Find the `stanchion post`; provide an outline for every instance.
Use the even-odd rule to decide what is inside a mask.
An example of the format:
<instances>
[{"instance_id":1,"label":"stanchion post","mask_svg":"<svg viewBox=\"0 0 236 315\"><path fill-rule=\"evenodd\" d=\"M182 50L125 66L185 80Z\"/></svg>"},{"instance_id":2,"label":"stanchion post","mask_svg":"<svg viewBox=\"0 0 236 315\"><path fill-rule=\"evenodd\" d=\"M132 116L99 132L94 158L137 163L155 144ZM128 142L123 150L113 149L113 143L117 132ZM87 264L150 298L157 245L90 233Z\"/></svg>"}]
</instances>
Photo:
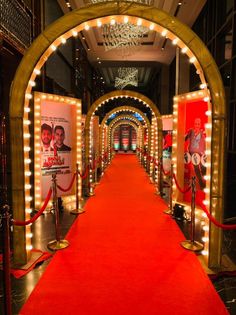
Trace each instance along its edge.
<instances>
[{"instance_id":1,"label":"stanchion post","mask_svg":"<svg viewBox=\"0 0 236 315\"><path fill-rule=\"evenodd\" d=\"M0 117L0 194L1 198L0 203L0 227L2 223L3 243L3 286L4 298L3 296L4 304L4 314L8 315L12 315L11 292L11 287L10 264L10 216L9 207L7 203L7 167L6 138L6 118L1 112Z\"/></svg>"},{"instance_id":2,"label":"stanchion post","mask_svg":"<svg viewBox=\"0 0 236 315\"><path fill-rule=\"evenodd\" d=\"M55 222L55 226L56 240L50 241L47 246L49 249L54 250L58 250L63 249L69 246L69 242L66 240L61 240L60 238L60 234L59 215L58 201L57 194L57 182L56 173L53 173L52 176L52 188L53 198L54 208Z\"/></svg>"},{"instance_id":3,"label":"stanchion post","mask_svg":"<svg viewBox=\"0 0 236 315\"><path fill-rule=\"evenodd\" d=\"M199 251L203 249L204 248L203 244L197 241L195 241L195 212L196 194L196 176L192 177L191 186L192 195L191 200L191 235L190 240L188 240L181 242L181 246L185 248L186 249L193 251Z\"/></svg>"},{"instance_id":4,"label":"stanchion post","mask_svg":"<svg viewBox=\"0 0 236 315\"><path fill-rule=\"evenodd\" d=\"M161 156L159 161L160 173L160 195L163 196L163 174L162 169L163 165L162 160L163 162L163 157Z\"/></svg>"},{"instance_id":5,"label":"stanchion post","mask_svg":"<svg viewBox=\"0 0 236 315\"><path fill-rule=\"evenodd\" d=\"M77 162L76 164L76 208L70 212L70 213L75 215L83 213L84 211L82 207L80 207L79 202L80 202L79 195L79 166Z\"/></svg>"},{"instance_id":6,"label":"stanchion post","mask_svg":"<svg viewBox=\"0 0 236 315\"><path fill-rule=\"evenodd\" d=\"M169 208L163 212L166 214L172 215L173 213L173 202L172 198L173 190L173 164L171 164L170 172L169 179L170 177L170 182L169 197Z\"/></svg>"},{"instance_id":7,"label":"stanchion post","mask_svg":"<svg viewBox=\"0 0 236 315\"><path fill-rule=\"evenodd\" d=\"M11 286L10 265L10 219L9 206L5 204L2 208L2 217L3 239L3 271L4 279L3 283L4 289L4 310L6 315L10 315L12 314L11 295Z\"/></svg>"}]
</instances>

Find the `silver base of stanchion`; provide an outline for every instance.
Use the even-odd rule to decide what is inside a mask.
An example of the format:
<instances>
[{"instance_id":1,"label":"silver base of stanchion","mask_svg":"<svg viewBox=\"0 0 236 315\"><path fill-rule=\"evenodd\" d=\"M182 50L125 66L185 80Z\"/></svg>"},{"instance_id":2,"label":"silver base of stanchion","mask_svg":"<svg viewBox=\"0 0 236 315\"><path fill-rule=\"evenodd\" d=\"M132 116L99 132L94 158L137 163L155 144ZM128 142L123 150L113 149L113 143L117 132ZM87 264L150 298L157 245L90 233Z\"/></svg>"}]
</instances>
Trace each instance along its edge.
<instances>
[{"instance_id":1,"label":"silver base of stanchion","mask_svg":"<svg viewBox=\"0 0 236 315\"><path fill-rule=\"evenodd\" d=\"M54 241L50 241L47 246L50 250L54 250L54 251L63 249L69 246L69 242L66 240L62 240L58 241L56 240L52 240Z\"/></svg>"},{"instance_id":2,"label":"silver base of stanchion","mask_svg":"<svg viewBox=\"0 0 236 315\"><path fill-rule=\"evenodd\" d=\"M169 209L166 210L162 212L169 215L171 215L173 214L173 211Z\"/></svg>"},{"instance_id":3,"label":"silver base of stanchion","mask_svg":"<svg viewBox=\"0 0 236 315\"><path fill-rule=\"evenodd\" d=\"M180 243L182 247L188 250L195 251L199 251L203 249L204 247L205 246L201 243L196 241L195 241L188 240L184 241Z\"/></svg>"},{"instance_id":4,"label":"silver base of stanchion","mask_svg":"<svg viewBox=\"0 0 236 315\"><path fill-rule=\"evenodd\" d=\"M75 209L71 211L70 210L70 214L72 214L76 215L81 214L85 212L83 208L77 208L79 209Z\"/></svg>"}]
</instances>

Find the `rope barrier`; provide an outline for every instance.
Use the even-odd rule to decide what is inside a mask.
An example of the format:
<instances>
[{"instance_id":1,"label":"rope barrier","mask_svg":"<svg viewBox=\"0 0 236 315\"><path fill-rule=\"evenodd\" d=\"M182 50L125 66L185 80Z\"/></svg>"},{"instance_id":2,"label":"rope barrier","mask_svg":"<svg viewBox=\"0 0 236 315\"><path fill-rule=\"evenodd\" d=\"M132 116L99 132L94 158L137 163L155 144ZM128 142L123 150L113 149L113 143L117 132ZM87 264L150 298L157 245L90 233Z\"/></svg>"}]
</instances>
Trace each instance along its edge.
<instances>
[{"instance_id":1,"label":"rope barrier","mask_svg":"<svg viewBox=\"0 0 236 315\"><path fill-rule=\"evenodd\" d=\"M36 221L39 216L43 213L46 208L47 205L51 197L52 191L52 189L50 188L47 195L43 205L42 207L34 217L26 221L15 220L13 219L11 220L13 225L20 226L25 226L30 224Z\"/></svg>"},{"instance_id":2,"label":"rope barrier","mask_svg":"<svg viewBox=\"0 0 236 315\"><path fill-rule=\"evenodd\" d=\"M163 169L163 165L161 165L161 168L164 175L166 176L170 175L170 171L165 172L164 167Z\"/></svg>"},{"instance_id":3,"label":"rope barrier","mask_svg":"<svg viewBox=\"0 0 236 315\"><path fill-rule=\"evenodd\" d=\"M177 181L177 179L175 173L173 173L173 177L176 185L177 187L180 191L180 192L184 194L188 192L189 190L190 192L191 186L187 187L187 189L183 190L185 189L182 189Z\"/></svg>"},{"instance_id":4,"label":"rope barrier","mask_svg":"<svg viewBox=\"0 0 236 315\"><path fill-rule=\"evenodd\" d=\"M79 169L78 172L81 178L84 179L88 176L89 166L87 166L85 170L84 174L80 173Z\"/></svg>"},{"instance_id":5,"label":"rope barrier","mask_svg":"<svg viewBox=\"0 0 236 315\"><path fill-rule=\"evenodd\" d=\"M90 165L89 165L91 170L94 171L96 167L97 161L95 160L93 160L92 163L90 161Z\"/></svg>"},{"instance_id":6,"label":"rope barrier","mask_svg":"<svg viewBox=\"0 0 236 315\"><path fill-rule=\"evenodd\" d=\"M218 227L224 229L222 230L227 230L236 229L236 224L228 224L230 225L223 224L219 222L210 214L205 205L201 202L200 205L202 209L205 213L210 221L215 225Z\"/></svg>"},{"instance_id":7,"label":"rope barrier","mask_svg":"<svg viewBox=\"0 0 236 315\"><path fill-rule=\"evenodd\" d=\"M59 185L57 185L57 188L62 191L65 192L69 191L70 190L71 190L73 184L76 176L76 174L75 172L72 178L72 180L68 188L67 189L63 188Z\"/></svg>"}]
</instances>

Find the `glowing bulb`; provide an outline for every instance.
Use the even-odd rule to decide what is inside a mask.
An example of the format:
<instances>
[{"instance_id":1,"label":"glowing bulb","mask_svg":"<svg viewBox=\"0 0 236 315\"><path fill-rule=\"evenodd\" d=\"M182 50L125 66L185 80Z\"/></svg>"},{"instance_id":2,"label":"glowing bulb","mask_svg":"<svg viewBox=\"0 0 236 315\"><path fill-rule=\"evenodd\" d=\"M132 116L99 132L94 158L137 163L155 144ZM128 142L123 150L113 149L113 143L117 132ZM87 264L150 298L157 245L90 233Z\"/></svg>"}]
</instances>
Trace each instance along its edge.
<instances>
[{"instance_id":1,"label":"glowing bulb","mask_svg":"<svg viewBox=\"0 0 236 315\"><path fill-rule=\"evenodd\" d=\"M38 69L34 69L34 73L37 75L38 75L42 72Z\"/></svg>"},{"instance_id":2,"label":"glowing bulb","mask_svg":"<svg viewBox=\"0 0 236 315\"><path fill-rule=\"evenodd\" d=\"M199 88L200 86L200 89L203 89L207 87L207 84L205 83L201 83L203 84L200 84Z\"/></svg>"},{"instance_id":3,"label":"glowing bulb","mask_svg":"<svg viewBox=\"0 0 236 315\"><path fill-rule=\"evenodd\" d=\"M50 48L54 51L58 48L54 45L51 45Z\"/></svg>"},{"instance_id":4,"label":"glowing bulb","mask_svg":"<svg viewBox=\"0 0 236 315\"><path fill-rule=\"evenodd\" d=\"M150 30L153 30L154 28L154 24L151 24L149 27Z\"/></svg>"},{"instance_id":5,"label":"glowing bulb","mask_svg":"<svg viewBox=\"0 0 236 315\"><path fill-rule=\"evenodd\" d=\"M34 81L29 81L29 85L33 87L37 85L36 84Z\"/></svg>"},{"instance_id":6,"label":"glowing bulb","mask_svg":"<svg viewBox=\"0 0 236 315\"><path fill-rule=\"evenodd\" d=\"M176 45L179 40L178 38L175 38L172 42L173 45Z\"/></svg>"},{"instance_id":7,"label":"glowing bulb","mask_svg":"<svg viewBox=\"0 0 236 315\"><path fill-rule=\"evenodd\" d=\"M209 110L205 112L206 117L207 116L211 116L212 112Z\"/></svg>"},{"instance_id":8,"label":"glowing bulb","mask_svg":"<svg viewBox=\"0 0 236 315\"><path fill-rule=\"evenodd\" d=\"M167 34L167 30L163 30L161 34L164 38Z\"/></svg>"},{"instance_id":9,"label":"glowing bulb","mask_svg":"<svg viewBox=\"0 0 236 315\"><path fill-rule=\"evenodd\" d=\"M32 94L28 93L26 94L25 95L26 99L32 99Z\"/></svg>"},{"instance_id":10,"label":"glowing bulb","mask_svg":"<svg viewBox=\"0 0 236 315\"><path fill-rule=\"evenodd\" d=\"M87 32L90 28L88 24L85 25L85 29Z\"/></svg>"},{"instance_id":11,"label":"glowing bulb","mask_svg":"<svg viewBox=\"0 0 236 315\"><path fill-rule=\"evenodd\" d=\"M142 20L140 19L137 20L137 25L140 26L142 25Z\"/></svg>"},{"instance_id":12,"label":"glowing bulb","mask_svg":"<svg viewBox=\"0 0 236 315\"><path fill-rule=\"evenodd\" d=\"M188 49L187 47L183 47L181 50L182 53L186 53Z\"/></svg>"},{"instance_id":13,"label":"glowing bulb","mask_svg":"<svg viewBox=\"0 0 236 315\"><path fill-rule=\"evenodd\" d=\"M125 24L128 23L129 19L128 17L124 17L124 22Z\"/></svg>"}]
</instances>

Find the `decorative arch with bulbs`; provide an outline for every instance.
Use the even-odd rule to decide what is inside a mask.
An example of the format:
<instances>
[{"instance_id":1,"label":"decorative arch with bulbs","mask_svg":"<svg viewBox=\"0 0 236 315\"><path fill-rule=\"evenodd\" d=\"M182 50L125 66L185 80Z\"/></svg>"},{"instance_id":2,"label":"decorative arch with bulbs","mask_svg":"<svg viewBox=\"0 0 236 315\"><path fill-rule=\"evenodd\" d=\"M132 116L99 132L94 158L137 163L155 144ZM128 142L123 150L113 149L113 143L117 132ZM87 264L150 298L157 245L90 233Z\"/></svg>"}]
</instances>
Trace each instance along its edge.
<instances>
[{"instance_id":1,"label":"decorative arch with bulbs","mask_svg":"<svg viewBox=\"0 0 236 315\"><path fill-rule=\"evenodd\" d=\"M162 147L162 120L159 111L154 103L149 99L143 95L139 93L131 91L124 90L122 91L114 91L104 95L93 103L87 115L86 120L85 128L87 137L86 145L87 151L87 161L91 161L92 157L90 153L91 151L92 118L96 112L101 106L105 106L109 100L120 99L129 99L138 100L146 106L151 112L151 119L150 121L142 111L132 106L125 105L119 106L108 112L104 118L101 123L100 130L100 145L102 156L104 153L104 151L108 149L108 143L104 140L109 138L106 135L109 129L107 126L107 122L110 117L115 114L126 113L131 114L138 113L143 120L145 125L144 128L145 128L144 133L146 145L145 149L149 155L153 156L158 160L161 155ZM160 187L160 168L155 167L154 162L149 160L148 162L145 156L144 159L144 164L149 174L153 179L157 185L157 187ZM117 120L119 116L118 114ZM88 129L88 125L90 126Z\"/></svg>"},{"instance_id":2,"label":"decorative arch with bulbs","mask_svg":"<svg viewBox=\"0 0 236 315\"><path fill-rule=\"evenodd\" d=\"M33 43L23 58L15 76L12 86L10 100L11 145L12 159L12 176L13 216L27 219L29 215L25 210L31 207L31 190L27 186L33 173L34 163L30 163L29 155L30 141L26 136L29 132L30 112L32 105L31 100L33 96L32 91L36 77L40 75L41 69L47 60L59 46L65 44L67 39L81 31L89 32L91 27L99 27L103 24L116 23L131 23L137 25L142 25L166 37L184 53L195 67L200 79L203 96L205 98L209 113L207 127L208 139L208 161L209 165L207 170L208 192L207 207L211 213L218 221L222 221L223 213L223 179L224 169L225 121L225 97L223 84L217 67L211 55L203 43L193 31L175 18L165 12L153 7L149 7L136 3L121 2L117 3L110 2L91 5L71 12L51 24ZM205 256L209 266L219 266L221 254L221 237L223 232L208 222L205 229L208 229L208 244L206 248ZM17 241L14 257L16 262L26 261L28 257L28 248L31 241L26 236L25 228L19 228L14 233L14 237ZM87 157L89 158L89 129L91 118L95 111L96 103L87 115L86 128ZM153 121L158 120L154 110ZM178 123L176 115L173 122ZM179 104L175 102L175 111ZM155 125L162 126L156 121ZM173 147L177 149L177 142ZM151 135L156 131L151 130Z\"/></svg>"}]
</instances>

